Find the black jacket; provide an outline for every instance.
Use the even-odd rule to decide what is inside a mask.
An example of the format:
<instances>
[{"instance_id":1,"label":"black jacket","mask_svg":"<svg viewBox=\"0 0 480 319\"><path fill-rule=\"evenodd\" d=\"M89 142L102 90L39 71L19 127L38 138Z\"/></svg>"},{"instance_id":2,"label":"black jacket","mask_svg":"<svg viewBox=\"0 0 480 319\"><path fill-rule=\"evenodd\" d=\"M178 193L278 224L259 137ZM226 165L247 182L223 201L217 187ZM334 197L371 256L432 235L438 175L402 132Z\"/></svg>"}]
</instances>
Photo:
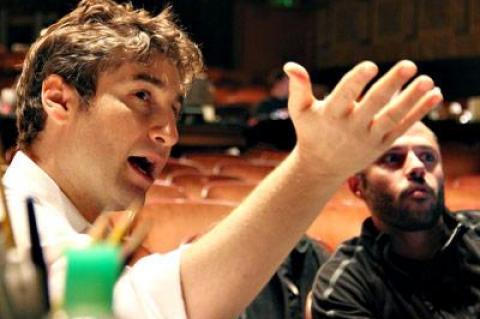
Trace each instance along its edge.
<instances>
[{"instance_id":1,"label":"black jacket","mask_svg":"<svg viewBox=\"0 0 480 319\"><path fill-rule=\"evenodd\" d=\"M313 318L375 318L379 319L444 318L480 318L480 212L467 211L444 215L445 227L448 239L445 245L431 260L422 262L403 258L393 253L390 248L390 240L388 235L378 232L369 218L363 224L361 236L348 241L341 245L334 255L318 272L314 286Z\"/></svg>"},{"instance_id":2,"label":"black jacket","mask_svg":"<svg viewBox=\"0 0 480 319\"><path fill-rule=\"evenodd\" d=\"M315 275L318 269L328 258L328 254L326 250L308 237L304 236L298 243L288 256L268 283L255 299L238 319L299 319L303 318L306 298L311 289Z\"/></svg>"}]
</instances>

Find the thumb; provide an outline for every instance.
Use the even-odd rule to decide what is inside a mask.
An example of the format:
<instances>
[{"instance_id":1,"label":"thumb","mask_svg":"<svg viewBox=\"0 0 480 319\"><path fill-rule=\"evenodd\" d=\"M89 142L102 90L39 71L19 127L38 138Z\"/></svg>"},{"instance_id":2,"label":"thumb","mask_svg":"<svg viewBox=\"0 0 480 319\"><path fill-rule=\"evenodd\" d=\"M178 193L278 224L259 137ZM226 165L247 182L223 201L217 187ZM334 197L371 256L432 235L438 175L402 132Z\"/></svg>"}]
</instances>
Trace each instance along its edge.
<instances>
[{"instance_id":1,"label":"thumb","mask_svg":"<svg viewBox=\"0 0 480 319\"><path fill-rule=\"evenodd\" d=\"M314 96L313 96L311 83L309 75L305 68L298 64L293 62L289 62L284 65L284 70L289 78L289 94L288 105L290 113L297 113L302 111L310 107L314 101Z\"/></svg>"}]
</instances>

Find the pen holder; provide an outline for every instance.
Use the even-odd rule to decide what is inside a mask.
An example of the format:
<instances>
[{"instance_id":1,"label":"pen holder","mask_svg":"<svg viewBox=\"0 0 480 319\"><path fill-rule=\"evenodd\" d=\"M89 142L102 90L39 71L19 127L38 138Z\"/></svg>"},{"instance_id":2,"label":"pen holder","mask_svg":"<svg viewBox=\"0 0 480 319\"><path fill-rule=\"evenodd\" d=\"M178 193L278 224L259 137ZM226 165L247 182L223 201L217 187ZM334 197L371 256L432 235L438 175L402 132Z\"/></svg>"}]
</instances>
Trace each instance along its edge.
<instances>
[{"instance_id":1,"label":"pen holder","mask_svg":"<svg viewBox=\"0 0 480 319\"><path fill-rule=\"evenodd\" d=\"M67 263L64 308L70 317L81 316L99 316L103 318L112 316L112 304L113 288L118 278L121 271L122 264L119 247L102 243L79 249L69 249L66 253Z\"/></svg>"}]
</instances>

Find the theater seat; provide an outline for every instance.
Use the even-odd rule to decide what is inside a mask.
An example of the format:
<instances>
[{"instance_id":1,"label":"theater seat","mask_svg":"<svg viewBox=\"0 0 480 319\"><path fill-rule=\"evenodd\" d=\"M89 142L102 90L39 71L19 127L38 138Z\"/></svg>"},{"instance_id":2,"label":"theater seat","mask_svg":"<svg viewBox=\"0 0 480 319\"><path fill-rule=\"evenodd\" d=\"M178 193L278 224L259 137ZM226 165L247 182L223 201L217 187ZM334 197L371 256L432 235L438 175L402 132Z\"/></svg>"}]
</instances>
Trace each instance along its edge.
<instances>
[{"instance_id":1,"label":"theater seat","mask_svg":"<svg viewBox=\"0 0 480 319\"><path fill-rule=\"evenodd\" d=\"M186 160L180 160L172 158L170 158L167 162L165 166L162 170L160 178L162 179L166 179L172 174L177 172L188 173L200 173L202 172L202 168L199 164L192 161Z\"/></svg>"},{"instance_id":2,"label":"theater seat","mask_svg":"<svg viewBox=\"0 0 480 319\"><path fill-rule=\"evenodd\" d=\"M455 178L451 184L452 189L461 190L468 193L475 193L477 196L480 195L480 174L466 174L468 175L463 175L456 178Z\"/></svg>"},{"instance_id":3,"label":"theater seat","mask_svg":"<svg viewBox=\"0 0 480 319\"><path fill-rule=\"evenodd\" d=\"M458 210L480 210L480 174L469 174L467 175L463 175L445 183L445 199L446 205L449 209L453 211Z\"/></svg>"},{"instance_id":4,"label":"theater seat","mask_svg":"<svg viewBox=\"0 0 480 319\"><path fill-rule=\"evenodd\" d=\"M243 156L251 160L261 160L275 162L279 163L285 159L288 155L290 153L285 151L281 151L265 148L255 148L248 150Z\"/></svg>"},{"instance_id":5,"label":"theater seat","mask_svg":"<svg viewBox=\"0 0 480 319\"><path fill-rule=\"evenodd\" d=\"M186 199L187 195L183 187L175 185L167 185L157 181L151 185L146 194L146 198L145 200L146 204L153 203L157 201L170 198L171 199Z\"/></svg>"},{"instance_id":6,"label":"theater seat","mask_svg":"<svg viewBox=\"0 0 480 319\"><path fill-rule=\"evenodd\" d=\"M196 236L203 234L208 231L234 209L235 205L227 202L204 200L193 200L171 199L156 202L146 205L139 214L139 221L145 221L150 224L152 228L142 245L145 253L159 252L162 253L172 250L189 241Z\"/></svg>"},{"instance_id":7,"label":"theater seat","mask_svg":"<svg viewBox=\"0 0 480 319\"><path fill-rule=\"evenodd\" d=\"M225 163L223 164L232 163L248 163L248 159L238 156L231 155L220 153L191 153L189 154L185 154L182 158L182 160L188 160L196 163L204 168L208 172L213 172L213 169L220 163Z\"/></svg>"},{"instance_id":8,"label":"theater seat","mask_svg":"<svg viewBox=\"0 0 480 319\"><path fill-rule=\"evenodd\" d=\"M239 203L255 188L257 184L252 182L232 181L217 181L215 182L211 182L205 185L203 189L201 194L202 198L209 199L221 199Z\"/></svg>"},{"instance_id":9,"label":"theater seat","mask_svg":"<svg viewBox=\"0 0 480 319\"><path fill-rule=\"evenodd\" d=\"M196 199L200 199L202 190L205 185L210 182L219 181L238 181L240 178L230 176L215 174L189 173L178 172L171 175L167 181L167 183L178 186L182 187L189 198Z\"/></svg>"},{"instance_id":10,"label":"theater seat","mask_svg":"<svg viewBox=\"0 0 480 319\"><path fill-rule=\"evenodd\" d=\"M219 174L225 175L234 176L246 181L257 183L266 177L275 167L274 165L263 164L241 163L236 164L232 163L233 164L220 164L215 167L215 172Z\"/></svg>"},{"instance_id":11,"label":"theater seat","mask_svg":"<svg viewBox=\"0 0 480 319\"><path fill-rule=\"evenodd\" d=\"M366 206L332 201L334 202L329 202L307 231L307 234L313 238L323 241L331 250L334 250L344 241L360 234L362 222L370 215Z\"/></svg>"}]
</instances>

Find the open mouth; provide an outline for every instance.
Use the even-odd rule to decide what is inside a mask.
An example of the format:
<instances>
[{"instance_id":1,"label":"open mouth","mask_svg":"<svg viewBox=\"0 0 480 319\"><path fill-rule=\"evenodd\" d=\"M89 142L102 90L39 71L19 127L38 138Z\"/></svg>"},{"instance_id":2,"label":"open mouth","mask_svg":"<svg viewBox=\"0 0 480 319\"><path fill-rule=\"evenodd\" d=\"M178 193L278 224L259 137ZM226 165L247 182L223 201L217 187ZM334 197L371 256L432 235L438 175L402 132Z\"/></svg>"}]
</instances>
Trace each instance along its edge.
<instances>
[{"instance_id":1,"label":"open mouth","mask_svg":"<svg viewBox=\"0 0 480 319\"><path fill-rule=\"evenodd\" d=\"M137 156L131 156L127 159L131 166L148 179L153 180L154 164L151 162L145 157Z\"/></svg>"}]
</instances>

